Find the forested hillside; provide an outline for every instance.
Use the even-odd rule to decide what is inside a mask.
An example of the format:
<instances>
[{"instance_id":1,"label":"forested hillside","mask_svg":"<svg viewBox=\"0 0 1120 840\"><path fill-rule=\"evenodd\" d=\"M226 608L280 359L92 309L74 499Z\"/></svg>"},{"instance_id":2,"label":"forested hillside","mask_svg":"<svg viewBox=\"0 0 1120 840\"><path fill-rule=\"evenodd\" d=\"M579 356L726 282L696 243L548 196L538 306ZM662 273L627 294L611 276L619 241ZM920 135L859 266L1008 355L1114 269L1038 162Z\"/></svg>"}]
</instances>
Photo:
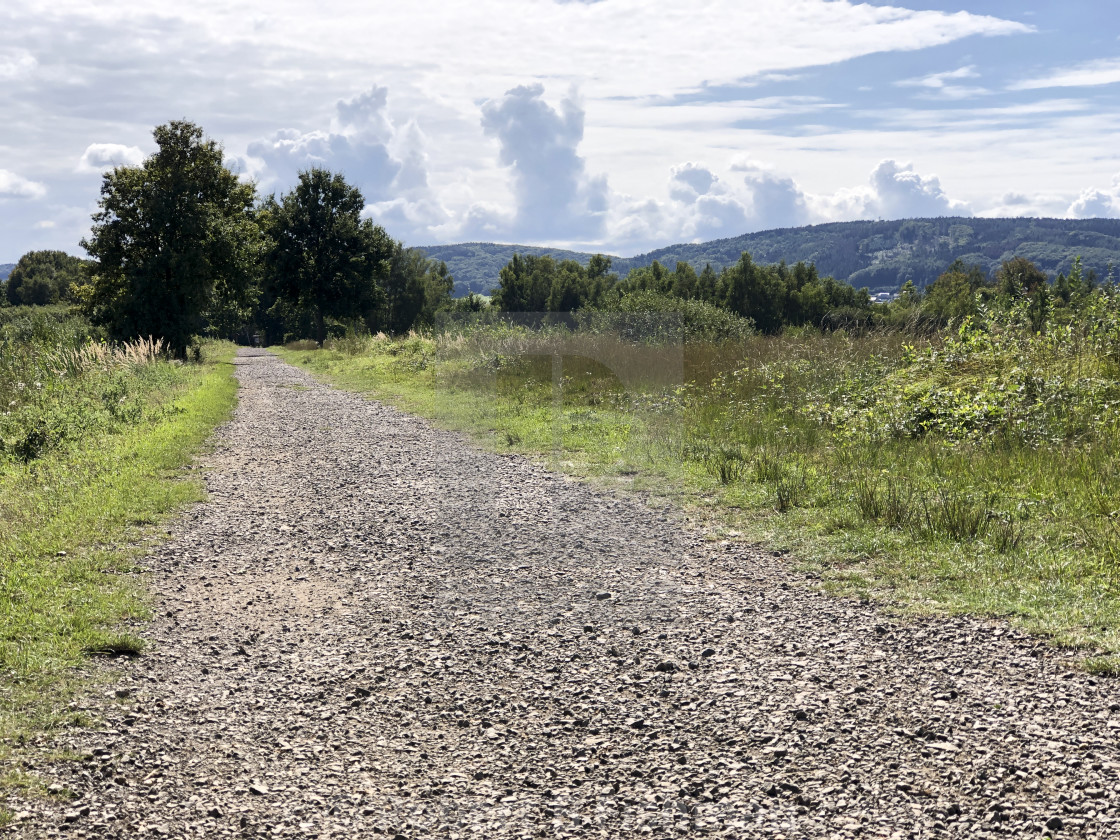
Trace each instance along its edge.
<instances>
[{"instance_id":1,"label":"forested hillside","mask_svg":"<svg viewBox=\"0 0 1120 840\"><path fill-rule=\"evenodd\" d=\"M956 258L990 275L1002 262L1016 255L1031 260L1051 277L1068 269L1074 257L1080 255L1085 269L1104 279L1113 265L1120 265L1120 220L1008 219L948 217L927 219L843 222L765 231L703 243L674 245L630 258L612 258L613 268L624 276L630 269L647 266L656 260L671 270L678 260L688 262L699 272L709 263L717 271L736 262L744 250L758 263L815 262L819 273L874 291L896 291L909 279L920 289L933 282ZM575 259L585 266L592 255L559 250L507 245L472 243L423 248L428 256L445 262L456 281L456 296L471 292L486 293L497 285L499 271L515 253L537 255L547 253L559 259Z\"/></svg>"},{"instance_id":2,"label":"forested hillside","mask_svg":"<svg viewBox=\"0 0 1120 840\"><path fill-rule=\"evenodd\" d=\"M15 267L15 263L10 264L0 264L0 281L6 280L7 278Z\"/></svg>"}]
</instances>

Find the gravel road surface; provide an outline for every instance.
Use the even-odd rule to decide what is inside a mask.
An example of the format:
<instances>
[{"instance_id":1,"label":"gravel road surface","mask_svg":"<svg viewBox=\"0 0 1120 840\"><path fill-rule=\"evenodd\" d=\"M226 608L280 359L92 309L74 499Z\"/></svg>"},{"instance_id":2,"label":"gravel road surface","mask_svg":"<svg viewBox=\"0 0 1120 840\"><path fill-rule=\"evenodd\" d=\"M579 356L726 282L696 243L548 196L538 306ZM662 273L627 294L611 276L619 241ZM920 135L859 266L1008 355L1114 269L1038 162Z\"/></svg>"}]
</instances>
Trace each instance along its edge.
<instances>
[{"instance_id":1,"label":"gravel road surface","mask_svg":"<svg viewBox=\"0 0 1120 840\"><path fill-rule=\"evenodd\" d=\"M999 624L971 619L903 619L820 591L779 557L739 544L705 540L670 511L634 497L607 494L547 472L519 457L482 453L458 437L367 399L318 385L311 377L260 351L242 351L237 360L242 401L218 448L208 457L210 501L187 513L170 541L147 558L158 618L145 628L154 649L134 661L115 661L113 678L83 705L105 724L99 729L69 731L43 747L34 770L53 786L47 799L12 798L16 820L6 831L20 837L319 837L319 838L728 837L728 838L1120 837L1120 686L1079 673L1071 656ZM80 755L76 760L48 760L48 749Z\"/></svg>"}]
</instances>

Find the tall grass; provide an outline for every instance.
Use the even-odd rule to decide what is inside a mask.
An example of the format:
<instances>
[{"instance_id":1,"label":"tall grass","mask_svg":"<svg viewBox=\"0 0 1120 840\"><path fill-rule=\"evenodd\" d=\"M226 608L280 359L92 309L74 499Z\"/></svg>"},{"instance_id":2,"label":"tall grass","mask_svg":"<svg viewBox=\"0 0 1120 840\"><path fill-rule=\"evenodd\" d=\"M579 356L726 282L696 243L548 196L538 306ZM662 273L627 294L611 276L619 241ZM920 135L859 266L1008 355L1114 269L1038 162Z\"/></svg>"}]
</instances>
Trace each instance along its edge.
<instances>
[{"instance_id":1,"label":"tall grass","mask_svg":"<svg viewBox=\"0 0 1120 840\"><path fill-rule=\"evenodd\" d=\"M89 435L138 423L160 401L150 399L151 393L175 384L175 367L166 357L162 340L143 339L123 345L105 345L89 339L89 325L80 317L66 314L33 312L0 325L0 461L13 460L28 462L52 450L69 445Z\"/></svg>"},{"instance_id":2,"label":"tall grass","mask_svg":"<svg viewBox=\"0 0 1120 840\"><path fill-rule=\"evenodd\" d=\"M65 704L71 691L80 688L70 669L85 656L132 654L144 647L136 621L146 616L145 595L132 558L147 529L184 504L202 498L201 482L182 480L180 471L232 408L237 390L225 360L233 346L207 345L202 364L183 365L165 359L159 342L143 341L112 347L89 342L87 324L76 318L38 313L0 325L0 390L8 406L0 420L4 443L0 466L0 757L22 737L73 719Z\"/></svg>"}]
</instances>

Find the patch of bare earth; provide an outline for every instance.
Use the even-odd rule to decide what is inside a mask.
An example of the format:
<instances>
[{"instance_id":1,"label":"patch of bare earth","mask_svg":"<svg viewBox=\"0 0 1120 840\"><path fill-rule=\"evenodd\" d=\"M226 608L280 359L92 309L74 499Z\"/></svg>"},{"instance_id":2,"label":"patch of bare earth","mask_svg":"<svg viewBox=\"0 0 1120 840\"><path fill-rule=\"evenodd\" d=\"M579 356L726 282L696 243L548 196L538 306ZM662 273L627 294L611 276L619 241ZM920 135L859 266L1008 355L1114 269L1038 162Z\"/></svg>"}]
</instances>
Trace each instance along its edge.
<instances>
[{"instance_id":1,"label":"patch of bare earth","mask_svg":"<svg viewBox=\"0 0 1120 840\"><path fill-rule=\"evenodd\" d=\"M18 819L7 831L22 837L722 837L735 838L1120 837L1120 689L1075 670L1071 657L995 623L966 619L900 621L871 606L825 596L774 558L741 546L703 541L667 511L565 480L517 458L487 454L396 410L324 387L267 354L240 355L241 405L210 465L210 501L183 518L174 539L148 558L158 617L147 629L155 649L134 661L113 664L120 678L87 704L105 728L65 732L41 750L71 750L87 757L33 767L57 792L46 800L10 800Z\"/></svg>"}]
</instances>

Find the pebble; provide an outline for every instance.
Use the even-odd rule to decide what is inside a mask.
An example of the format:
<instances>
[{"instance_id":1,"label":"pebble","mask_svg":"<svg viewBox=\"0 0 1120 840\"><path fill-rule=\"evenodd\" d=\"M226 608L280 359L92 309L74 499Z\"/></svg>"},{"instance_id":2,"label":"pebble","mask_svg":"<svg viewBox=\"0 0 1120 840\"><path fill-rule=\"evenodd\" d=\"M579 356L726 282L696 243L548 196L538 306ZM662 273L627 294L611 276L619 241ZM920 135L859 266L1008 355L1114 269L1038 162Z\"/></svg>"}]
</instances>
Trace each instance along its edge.
<instances>
[{"instance_id":1,"label":"pebble","mask_svg":"<svg viewBox=\"0 0 1120 840\"><path fill-rule=\"evenodd\" d=\"M5 831L29 838L97 837L523 838L534 837L1038 838L1041 831L1101 840L1120 836L1120 693L1115 682L1078 672L1075 657L998 622L964 617L902 617L874 604L828 596L786 556L701 533L656 500L593 489L516 456L482 452L463 439L376 402L329 388L262 351L241 351L234 364L241 386L239 407L204 463L210 499L184 515L167 542L142 560L155 596L152 621L140 628L153 645L137 659L84 665L99 689L74 707L97 725L59 731L31 747L25 761L53 795L38 798L10 789L2 806L17 817Z\"/></svg>"}]
</instances>

